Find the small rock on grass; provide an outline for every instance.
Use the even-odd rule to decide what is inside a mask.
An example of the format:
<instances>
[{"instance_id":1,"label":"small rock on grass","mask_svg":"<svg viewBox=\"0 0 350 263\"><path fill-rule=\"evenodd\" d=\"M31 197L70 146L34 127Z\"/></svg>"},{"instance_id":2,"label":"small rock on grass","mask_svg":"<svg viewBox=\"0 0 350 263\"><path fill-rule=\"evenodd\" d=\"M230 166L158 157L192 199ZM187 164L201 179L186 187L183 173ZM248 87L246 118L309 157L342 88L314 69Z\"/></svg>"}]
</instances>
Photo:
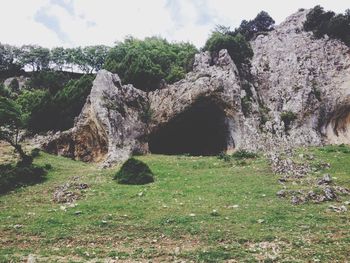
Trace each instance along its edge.
<instances>
[{"instance_id":1,"label":"small rock on grass","mask_svg":"<svg viewBox=\"0 0 350 263\"><path fill-rule=\"evenodd\" d=\"M348 210L344 205L340 206L339 207L334 205L330 205L329 208L330 209L335 212L337 212L341 213L342 212L346 212Z\"/></svg>"},{"instance_id":2,"label":"small rock on grass","mask_svg":"<svg viewBox=\"0 0 350 263\"><path fill-rule=\"evenodd\" d=\"M179 255L181 250L180 247L176 247L174 251L174 253L175 255Z\"/></svg>"},{"instance_id":3,"label":"small rock on grass","mask_svg":"<svg viewBox=\"0 0 350 263\"><path fill-rule=\"evenodd\" d=\"M285 190L281 190L279 191L275 194L279 197L286 197L287 193L287 191Z\"/></svg>"},{"instance_id":4,"label":"small rock on grass","mask_svg":"<svg viewBox=\"0 0 350 263\"><path fill-rule=\"evenodd\" d=\"M211 216L219 216L219 215L218 211L214 209L215 210L212 210L211 214L210 212Z\"/></svg>"},{"instance_id":5,"label":"small rock on grass","mask_svg":"<svg viewBox=\"0 0 350 263\"><path fill-rule=\"evenodd\" d=\"M317 181L318 185L322 185L326 184L327 185L331 183L332 182L332 178L330 174L326 174L319 180Z\"/></svg>"},{"instance_id":6,"label":"small rock on grass","mask_svg":"<svg viewBox=\"0 0 350 263\"><path fill-rule=\"evenodd\" d=\"M36 263L36 260L34 255L30 254L29 256L28 254L27 263Z\"/></svg>"}]
</instances>

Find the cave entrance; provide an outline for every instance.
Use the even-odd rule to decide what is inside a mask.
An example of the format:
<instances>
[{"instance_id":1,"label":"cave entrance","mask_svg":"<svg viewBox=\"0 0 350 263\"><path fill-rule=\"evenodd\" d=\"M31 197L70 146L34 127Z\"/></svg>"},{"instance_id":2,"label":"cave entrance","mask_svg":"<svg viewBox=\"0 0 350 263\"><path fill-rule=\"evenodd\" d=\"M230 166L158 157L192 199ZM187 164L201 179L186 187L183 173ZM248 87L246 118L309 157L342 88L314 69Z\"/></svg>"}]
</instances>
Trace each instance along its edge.
<instances>
[{"instance_id":1,"label":"cave entrance","mask_svg":"<svg viewBox=\"0 0 350 263\"><path fill-rule=\"evenodd\" d=\"M176 117L168 123L151 134L149 141L149 149L151 153L164 154L179 154L202 155L216 155L226 150L227 144L227 134L228 130L225 121L225 112L216 103L210 100L201 99L195 103L187 110Z\"/></svg>"}]
</instances>

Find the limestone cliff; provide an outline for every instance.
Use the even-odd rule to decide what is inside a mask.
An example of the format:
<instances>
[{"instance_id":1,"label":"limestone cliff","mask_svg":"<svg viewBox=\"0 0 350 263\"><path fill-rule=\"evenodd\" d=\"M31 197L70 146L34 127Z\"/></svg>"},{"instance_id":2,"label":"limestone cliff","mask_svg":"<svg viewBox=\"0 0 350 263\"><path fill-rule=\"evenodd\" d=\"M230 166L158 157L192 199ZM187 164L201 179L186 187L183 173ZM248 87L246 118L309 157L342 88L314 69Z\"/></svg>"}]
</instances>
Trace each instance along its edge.
<instances>
[{"instance_id":1,"label":"limestone cliff","mask_svg":"<svg viewBox=\"0 0 350 263\"><path fill-rule=\"evenodd\" d=\"M136 89L131 85L122 85L118 76L103 70L98 73L94 82L91 93L75 125L71 130L57 134L43 146L47 151L86 161L103 161L105 165L126 160L131 154L140 154L149 152L166 153L216 154L222 151L231 151L241 148L253 150L265 150L273 144L318 145L325 143L350 143L350 49L340 42L326 38L315 40L311 33L303 31L302 25L306 18L307 11L301 11L288 18L271 33L260 35L250 43L254 52L249 73L240 74L226 50L222 50L217 58L213 58L206 52L196 55L193 71L187 74L184 79L163 89L147 93Z\"/></svg>"}]
</instances>

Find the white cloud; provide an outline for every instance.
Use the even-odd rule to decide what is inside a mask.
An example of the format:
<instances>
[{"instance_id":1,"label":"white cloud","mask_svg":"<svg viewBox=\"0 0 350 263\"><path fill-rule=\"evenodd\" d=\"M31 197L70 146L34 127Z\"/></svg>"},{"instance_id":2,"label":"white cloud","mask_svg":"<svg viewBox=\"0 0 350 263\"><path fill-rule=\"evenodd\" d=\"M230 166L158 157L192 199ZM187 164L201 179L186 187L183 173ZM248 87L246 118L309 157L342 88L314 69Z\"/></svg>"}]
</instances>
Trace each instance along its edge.
<instances>
[{"instance_id":1,"label":"white cloud","mask_svg":"<svg viewBox=\"0 0 350 263\"><path fill-rule=\"evenodd\" d=\"M244 19L252 19L261 10L267 11L278 23L299 8L310 8L319 3L327 9L331 9L337 12L342 12L349 6L348 1L342 0L333 1L329 0L302 0L284 1L268 0L264 1L258 0L237 1L231 0L126 0L0 0L2 11L0 18L0 28L1 42L20 45L25 44L38 44L49 47L58 46L74 46L94 44L100 44L113 45L114 41L123 40L125 36L130 35L140 38L155 35L160 35L172 41L190 41L199 47L204 45L206 39L216 24L228 25L233 28L239 25L240 21ZM41 16L38 20L38 11Z\"/></svg>"}]
</instances>

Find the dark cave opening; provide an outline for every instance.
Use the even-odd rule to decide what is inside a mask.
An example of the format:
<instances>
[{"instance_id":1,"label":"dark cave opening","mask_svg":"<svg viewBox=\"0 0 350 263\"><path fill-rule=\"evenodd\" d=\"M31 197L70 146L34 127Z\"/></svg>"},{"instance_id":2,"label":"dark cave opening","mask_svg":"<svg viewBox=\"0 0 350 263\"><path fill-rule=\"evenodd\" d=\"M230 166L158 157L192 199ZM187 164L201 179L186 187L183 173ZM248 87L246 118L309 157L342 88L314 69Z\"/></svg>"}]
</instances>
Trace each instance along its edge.
<instances>
[{"instance_id":1,"label":"dark cave opening","mask_svg":"<svg viewBox=\"0 0 350 263\"><path fill-rule=\"evenodd\" d=\"M149 149L151 153L164 154L179 154L202 155L207 156L212 155L216 155L226 150L227 144L227 126L225 122L225 116L224 112L215 102L202 99L198 101L187 110L176 117L168 123L151 134L149 140Z\"/></svg>"}]
</instances>

